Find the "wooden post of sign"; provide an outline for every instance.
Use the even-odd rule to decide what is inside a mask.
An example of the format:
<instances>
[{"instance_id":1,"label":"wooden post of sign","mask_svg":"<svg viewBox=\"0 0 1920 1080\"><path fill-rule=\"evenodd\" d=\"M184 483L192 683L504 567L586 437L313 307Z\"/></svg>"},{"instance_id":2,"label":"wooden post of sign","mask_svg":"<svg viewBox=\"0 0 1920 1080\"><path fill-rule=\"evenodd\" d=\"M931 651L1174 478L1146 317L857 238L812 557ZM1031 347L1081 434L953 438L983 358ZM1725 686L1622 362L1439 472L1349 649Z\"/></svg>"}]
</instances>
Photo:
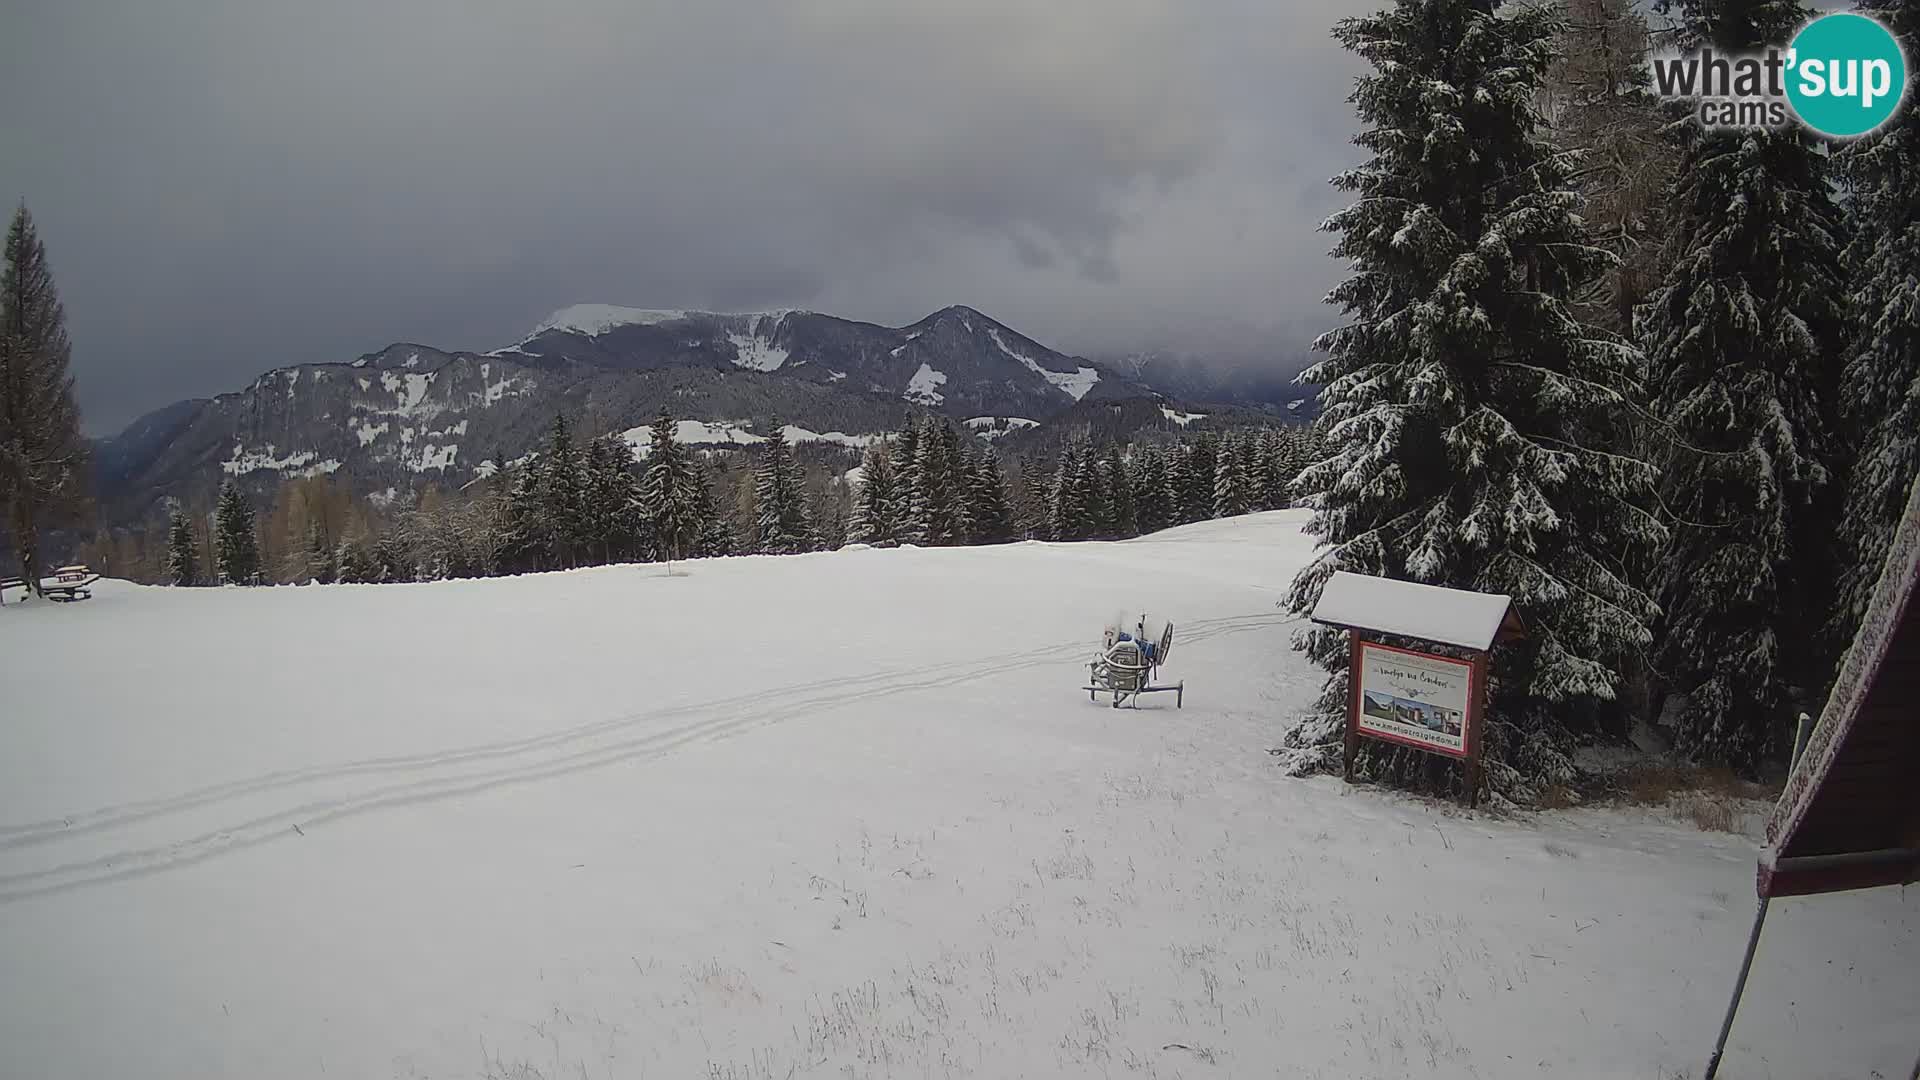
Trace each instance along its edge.
<instances>
[{"instance_id":1,"label":"wooden post of sign","mask_svg":"<svg viewBox=\"0 0 1920 1080\"><path fill-rule=\"evenodd\" d=\"M1488 682L1488 652L1476 652L1472 664L1473 695L1469 703L1474 715L1469 730L1466 761L1467 799L1469 809L1477 809L1477 799L1482 778L1480 760L1483 726L1488 710L1489 693Z\"/></svg>"},{"instance_id":2,"label":"wooden post of sign","mask_svg":"<svg viewBox=\"0 0 1920 1080\"><path fill-rule=\"evenodd\" d=\"M1359 631L1349 629L1350 653L1349 661L1350 705L1347 719L1344 750L1344 779L1348 784L1354 781L1354 767L1360 740L1358 726L1362 681L1360 671L1361 653Z\"/></svg>"}]
</instances>

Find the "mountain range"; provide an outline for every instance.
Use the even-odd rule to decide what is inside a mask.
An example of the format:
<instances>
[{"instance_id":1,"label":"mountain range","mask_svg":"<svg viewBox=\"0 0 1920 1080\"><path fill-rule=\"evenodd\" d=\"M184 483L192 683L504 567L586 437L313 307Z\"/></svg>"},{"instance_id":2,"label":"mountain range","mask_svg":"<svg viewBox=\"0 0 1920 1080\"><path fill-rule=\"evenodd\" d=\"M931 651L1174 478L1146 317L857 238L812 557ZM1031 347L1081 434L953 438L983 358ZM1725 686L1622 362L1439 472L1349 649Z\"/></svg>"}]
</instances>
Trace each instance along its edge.
<instances>
[{"instance_id":1,"label":"mountain range","mask_svg":"<svg viewBox=\"0 0 1920 1080\"><path fill-rule=\"evenodd\" d=\"M1051 421L1085 423L1089 409L1146 423L1180 414L1176 402L1199 399L1192 366L1136 358L1123 366L1056 352L967 306L947 307L905 327L891 328L798 309L736 314L578 305L557 311L516 344L478 354L402 342L344 363L298 365L270 370L239 391L167 405L96 444L96 492L104 524L128 524L151 516L168 496L205 501L222 480L232 477L259 499L290 477L332 474L360 494L386 500L427 483L458 488L527 456L558 412L575 419L585 435L627 431L636 442L662 406L716 441L750 441L778 420L795 439L862 444L863 436L896 429L905 417L931 412L950 416L986 440L1043 444Z\"/></svg>"}]
</instances>

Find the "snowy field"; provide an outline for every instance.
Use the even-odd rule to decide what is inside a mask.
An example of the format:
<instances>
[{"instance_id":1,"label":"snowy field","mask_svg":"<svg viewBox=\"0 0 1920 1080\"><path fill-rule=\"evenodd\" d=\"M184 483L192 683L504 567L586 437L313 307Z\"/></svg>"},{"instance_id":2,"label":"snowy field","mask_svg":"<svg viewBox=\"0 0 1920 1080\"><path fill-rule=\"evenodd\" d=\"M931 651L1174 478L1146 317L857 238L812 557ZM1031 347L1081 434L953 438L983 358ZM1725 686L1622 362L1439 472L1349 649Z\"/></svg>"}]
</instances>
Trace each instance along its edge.
<instances>
[{"instance_id":1,"label":"snowy field","mask_svg":"<svg viewBox=\"0 0 1920 1080\"><path fill-rule=\"evenodd\" d=\"M1309 549L1293 512L1208 523L1125 543L843 553L698 562L671 578L658 565L430 585L198 590L103 585L91 603L0 609L0 1077L584 1077L1698 1077L1740 956L1753 905L1753 843L1620 811L1489 818L1339 782L1282 778L1266 752L1319 682L1288 647L1290 624L1275 604ZM1920 1047L1920 891L1883 891L1776 903L1723 1077L1904 1077ZM1187 680L1186 708L1164 698L1118 713L1075 692L1103 621L1140 609L1180 624L1168 676Z\"/></svg>"}]
</instances>

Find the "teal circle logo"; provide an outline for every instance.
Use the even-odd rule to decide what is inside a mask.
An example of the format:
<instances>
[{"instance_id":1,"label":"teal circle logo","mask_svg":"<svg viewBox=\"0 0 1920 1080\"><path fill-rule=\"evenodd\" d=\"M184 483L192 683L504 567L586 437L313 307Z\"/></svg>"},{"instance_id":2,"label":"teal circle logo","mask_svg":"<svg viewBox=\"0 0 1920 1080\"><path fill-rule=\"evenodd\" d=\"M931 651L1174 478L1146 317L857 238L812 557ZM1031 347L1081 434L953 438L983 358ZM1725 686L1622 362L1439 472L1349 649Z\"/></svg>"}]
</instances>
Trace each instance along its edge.
<instances>
[{"instance_id":1,"label":"teal circle logo","mask_svg":"<svg viewBox=\"0 0 1920 1080\"><path fill-rule=\"evenodd\" d=\"M1802 29L1790 44L1786 92L1790 103L1803 122L1816 131L1834 137L1850 137L1870 133L1888 120L1899 107L1907 89L1908 74L1905 56L1896 37L1875 19L1851 13L1837 13L1817 18Z\"/></svg>"}]
</instances>

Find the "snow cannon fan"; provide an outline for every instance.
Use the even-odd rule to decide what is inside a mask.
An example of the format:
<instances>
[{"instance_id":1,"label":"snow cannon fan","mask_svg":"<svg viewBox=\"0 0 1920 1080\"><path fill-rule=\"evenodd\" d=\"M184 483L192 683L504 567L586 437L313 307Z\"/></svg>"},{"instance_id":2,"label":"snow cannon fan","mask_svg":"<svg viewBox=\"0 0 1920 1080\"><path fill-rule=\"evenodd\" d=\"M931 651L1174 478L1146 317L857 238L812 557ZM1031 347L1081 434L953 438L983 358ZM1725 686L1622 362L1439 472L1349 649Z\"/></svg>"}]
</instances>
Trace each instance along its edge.
<instances>
[{"instance_id":1,"label":"snow cannon fan","mask_svg":"<svg viewBox=\"0 0 1920 1080\"><path fill-rule=\"evenodd\" d=\"M1154 678L1170 652L1174 629L1172 622L1166 623L1157 643L1148 637L1144 614L1130 632L1111 624L1106 630L1098 656L1090 663L1089 696L1089 701L1095 701L1103 693L1111 695L1111 707L1118 708L1129 703L1137 709L1140 696L1151 693L1172 692L1176 694L1176 708L1183 707L1184 681L1169 685L1154 685Z\"/></svg>"}]
</instances>

